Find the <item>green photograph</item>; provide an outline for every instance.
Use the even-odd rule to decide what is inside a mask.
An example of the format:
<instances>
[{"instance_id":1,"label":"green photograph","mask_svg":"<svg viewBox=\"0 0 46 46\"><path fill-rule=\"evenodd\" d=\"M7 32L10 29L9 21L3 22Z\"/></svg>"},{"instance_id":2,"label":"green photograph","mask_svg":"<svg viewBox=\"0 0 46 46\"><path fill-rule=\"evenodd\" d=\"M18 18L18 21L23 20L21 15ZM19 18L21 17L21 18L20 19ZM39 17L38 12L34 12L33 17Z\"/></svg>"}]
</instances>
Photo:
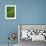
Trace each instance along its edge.
<instances>
[{"instance_id":1,"label":"green photograph","mask_svg":"<svg viewBox=\"0 0 46 46\"><path fill-rule=\"evenodd\" d=\"M15 8L13 7L7 7L7 17L10 18L8 17L12 18L10 17L15 17Z\"/></svg>"},{"instance_id":2,"label":"green photograph","mask_svg":"<svg viewBox=\"0 0 46 46\"><path fill-rule=\"evenodd\" d=\"M16 5L5 5L5 19L16 19Z\"/></svg>"}]
</instances>

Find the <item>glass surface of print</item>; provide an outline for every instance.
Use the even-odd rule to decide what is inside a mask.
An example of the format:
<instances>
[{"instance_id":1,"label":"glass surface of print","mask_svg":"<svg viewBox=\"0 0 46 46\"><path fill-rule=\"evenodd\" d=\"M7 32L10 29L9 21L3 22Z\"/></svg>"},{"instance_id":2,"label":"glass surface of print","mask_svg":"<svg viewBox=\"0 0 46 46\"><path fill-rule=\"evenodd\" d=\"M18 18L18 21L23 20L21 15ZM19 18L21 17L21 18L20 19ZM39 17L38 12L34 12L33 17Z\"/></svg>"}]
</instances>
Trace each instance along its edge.
<instances>
[{"instance_id":1,"label":"glass surface of print","mask_svg":"<svg viewBox=\"0 0 46 46\"><path fill-rule=\"evenodd\" d=\"M15 15L14 7L7 7L7 17L14 17Z\"/></svg>"}]
</instances>

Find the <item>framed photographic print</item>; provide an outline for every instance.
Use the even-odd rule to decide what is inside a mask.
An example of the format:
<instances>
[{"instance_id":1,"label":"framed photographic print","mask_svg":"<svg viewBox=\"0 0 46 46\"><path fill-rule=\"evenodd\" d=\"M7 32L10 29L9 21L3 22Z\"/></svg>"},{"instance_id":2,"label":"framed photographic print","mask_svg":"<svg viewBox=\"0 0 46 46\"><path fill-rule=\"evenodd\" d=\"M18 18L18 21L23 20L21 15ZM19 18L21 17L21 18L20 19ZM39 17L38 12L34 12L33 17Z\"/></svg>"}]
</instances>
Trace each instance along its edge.
<instances>
[{"instance_id":1,"label":"framed photographic print","mask_svg":"<svg viewBox=\"0 0 46 46\"><path fill-rule=\"evenodd\" d=\"M19 42L23 40L27 40L36 41L46 41L46 25L44 24L19 24L18 27L18 37L19 39L18 40Z\"/></svg>"},{"instance_id":2,"label":"framed photographic print","mask_svg":"<svg viewBox=\"0 0 46 46\"><path fill-rule=\"evenodd\" d=\"M16 19L16 5L5 5L5 19Z\"/></svg>"}]
</instances>

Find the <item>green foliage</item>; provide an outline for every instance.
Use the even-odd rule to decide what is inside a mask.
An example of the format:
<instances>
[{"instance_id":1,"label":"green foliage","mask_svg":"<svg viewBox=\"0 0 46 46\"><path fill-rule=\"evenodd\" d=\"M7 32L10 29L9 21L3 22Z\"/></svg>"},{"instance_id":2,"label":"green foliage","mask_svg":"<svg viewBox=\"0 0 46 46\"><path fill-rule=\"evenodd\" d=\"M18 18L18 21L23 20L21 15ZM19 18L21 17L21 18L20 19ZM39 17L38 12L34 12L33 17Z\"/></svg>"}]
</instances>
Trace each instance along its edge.
<instances>
[{"instance_id":1,"label":"green foliage","mask_svg":"<svg viewBox=\"0 0 46 46\"><path fill-rule=\"evenodd\" d=\"M7 7L7 17L14 17L15 15L15 11L14 7Z\"/></svg>"}]
</instances>

